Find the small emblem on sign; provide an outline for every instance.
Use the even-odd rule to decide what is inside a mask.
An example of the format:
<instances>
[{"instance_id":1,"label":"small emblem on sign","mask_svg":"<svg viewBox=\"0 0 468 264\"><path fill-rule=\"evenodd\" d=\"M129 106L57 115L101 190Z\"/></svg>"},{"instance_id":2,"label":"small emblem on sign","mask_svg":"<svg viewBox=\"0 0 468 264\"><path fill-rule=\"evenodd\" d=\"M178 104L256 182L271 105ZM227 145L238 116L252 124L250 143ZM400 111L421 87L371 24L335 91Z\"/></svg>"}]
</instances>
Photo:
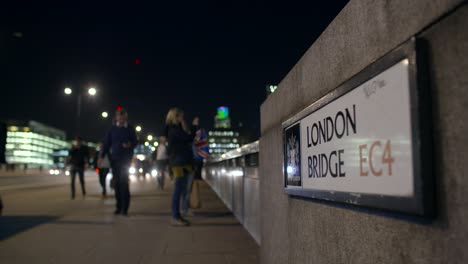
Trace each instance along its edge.
<instances>
[{"instance_id":1,"label":"small emblem on sign","mask_svg":"<svg viewBox=\"0 0 468 264\"><path fill-rule=\"evenodd\" d=\"M301 186L301 162L300 139L300 128L299 124L287 129L285 141L287 141L285 145L286 147L286 158L285 162L286 166L287 181L287 185L292 186Z\"/></svg>"}]
</instances>

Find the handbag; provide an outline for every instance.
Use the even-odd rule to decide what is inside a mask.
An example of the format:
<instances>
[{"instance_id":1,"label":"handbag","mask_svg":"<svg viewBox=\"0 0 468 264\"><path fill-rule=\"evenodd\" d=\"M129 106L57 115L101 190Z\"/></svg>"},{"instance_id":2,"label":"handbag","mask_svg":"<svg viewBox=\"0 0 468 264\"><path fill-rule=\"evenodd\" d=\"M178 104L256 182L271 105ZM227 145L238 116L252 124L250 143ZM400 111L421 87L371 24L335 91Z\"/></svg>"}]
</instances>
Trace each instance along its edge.
<instances>
[{"instance_id":1,"label":"handbag","mask_svg":"<svg viewBox=\"0 0 468 264\"><path fill-rule=\"evenodd\" d=\"M190 196L189 203L189 207L192 209L197 209L201 208L200 192L199 187L199 180L194 180L192 184L192 190Z\"/></svg>"}]
</instances>

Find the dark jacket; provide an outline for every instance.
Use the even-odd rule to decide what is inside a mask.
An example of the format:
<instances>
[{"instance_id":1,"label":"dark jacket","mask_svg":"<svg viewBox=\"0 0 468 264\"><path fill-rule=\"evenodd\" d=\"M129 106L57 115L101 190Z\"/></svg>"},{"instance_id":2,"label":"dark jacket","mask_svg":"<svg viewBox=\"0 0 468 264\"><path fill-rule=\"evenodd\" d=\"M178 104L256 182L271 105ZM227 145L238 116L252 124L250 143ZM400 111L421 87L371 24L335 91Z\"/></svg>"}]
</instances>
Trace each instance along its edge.
<instances>
[{"instance_id":1,"label":"dark jacket","mask_svg":"<svg viewBox=\"0 0 468 264\"><path fill-rule=\"evenodd\" d=\"M167 151L169 159L169 163L171 166L192 165L193 159L192 142L193 144L194 133L190 134L183 130L181 125L170 125L166 127L166 135L168 142L168 147ZM196 131L196 127L192 127L192 131Z\"/></svg>"},{"instance_id":2,"label":"dark jacket","mask_svg":"<svg viewBox=\"0 0 468 264\"><path fill-rule=\"evenodd\" d=\"M79 147L73 146L69 152L69 163L72 167L77 168L84 168L85 165L88 161L89 157L88 153L88 149L86 146L82 145Z\"/></svg>"},{"instance_id":3,"label":"dark jacket","mask_svg":"<svg viewBox=\"0 0 468 264\"><path fill-rule=\"evenodd\" d=\"M102 150L99 157L103 158L105 155L109 155L109 160L119 160L130 161L133 157L133 151L138 142L134 127L130 125L124 126L118 126L114 125L108 132L104 141ZM129 143L132 145L128 148L124 148L123 145L125 143Z\"/></svg>"}]
</instances>

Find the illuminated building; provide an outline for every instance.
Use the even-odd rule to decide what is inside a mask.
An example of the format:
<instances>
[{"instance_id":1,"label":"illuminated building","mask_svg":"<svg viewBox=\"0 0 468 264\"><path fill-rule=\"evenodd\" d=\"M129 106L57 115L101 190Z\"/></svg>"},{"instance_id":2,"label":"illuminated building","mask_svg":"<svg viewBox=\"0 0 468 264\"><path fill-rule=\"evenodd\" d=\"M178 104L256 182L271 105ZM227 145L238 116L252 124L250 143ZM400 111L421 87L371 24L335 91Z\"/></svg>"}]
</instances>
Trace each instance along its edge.
<instances>
[{"instance_id":1,"label":"illuminated building","mask_svg":"<svg viewBox=\"0 0 468 264\"><path fill-rule=\"evenodd\" d=\"M35 121L24 122L18 121L6 121L7 128L5 150L5 156L7 164L14 165L24 165L29 168L42 167L50 167L54 166L54 158L57 159L57 151L63 150L67 150L71 147L70 143L66 142L66 136L65 132L45 125Z\"/></svg>"},{"instance_id":2,"label":"illuminated building","mask_svg":"<svg viewBox=\"0 0 468 264\"><path fill-rule=\"evenodd\" d=\"M222 154L226 152L240 147L239 138L239 132L231 130L231 120L229 116L229 107L222 106L217 108L217 114L214 119L215 121L214 130L208 132L208 138L210 153L213 156L217 156Z\"/></svg>"},{"instance_id":3,"label":"illuminated building","mask_svg":"<svg viewBox=\"0 0 468 264\"><path fill-rule=\"evenodd\" d=\"M215 119L214 128L217 129L230 129L231 127L231 120L229 116L229 108L224 106L221 106L217 108L217 114L214 119Z\"/></svg>"}]
</instances>

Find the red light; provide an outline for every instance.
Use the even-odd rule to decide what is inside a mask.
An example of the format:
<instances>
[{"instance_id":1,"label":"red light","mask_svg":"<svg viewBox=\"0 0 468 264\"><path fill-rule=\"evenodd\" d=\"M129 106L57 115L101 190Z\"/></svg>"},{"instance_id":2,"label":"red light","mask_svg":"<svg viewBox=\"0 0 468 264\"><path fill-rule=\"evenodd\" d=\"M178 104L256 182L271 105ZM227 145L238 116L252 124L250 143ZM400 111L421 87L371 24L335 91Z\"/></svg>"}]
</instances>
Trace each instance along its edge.
<instances>
[{"instance_id":1,"label":"red light","mask_svg":"<svg viewBox=\"0 0 468 264\"><path fill-rule=\"evenodd\" d=\"M135 59L135 61L134 61L137 66L140 62L139 59Z\"/></svg>"},{"instance_id":2,"label":"red light","mask_svg":"<svg viewBox=\"0 0 468 264\"><path fill-rule=\"evenodd\" d=\"M100 171L99 167L98 169L97 167L95 170L96 173L99 173Z\"/></svg>"},{"instance_id":3,"label":"red light","mask_svg":"<svg viewBox=\"0 0 468 264\"><path fill-rule=\"evenodd\" d=\"M117 111L120 111L122 109L121 105L118 105L116 108Z\"/></svg>"}]
</instances>

